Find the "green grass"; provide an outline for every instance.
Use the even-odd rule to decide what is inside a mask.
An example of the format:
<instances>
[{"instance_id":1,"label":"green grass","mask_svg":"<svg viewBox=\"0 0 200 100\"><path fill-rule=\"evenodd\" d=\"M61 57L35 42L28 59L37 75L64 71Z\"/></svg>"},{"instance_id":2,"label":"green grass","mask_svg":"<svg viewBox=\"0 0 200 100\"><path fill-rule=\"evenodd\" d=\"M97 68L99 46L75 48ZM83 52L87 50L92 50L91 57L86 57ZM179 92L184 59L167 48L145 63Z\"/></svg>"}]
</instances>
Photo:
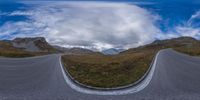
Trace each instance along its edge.
<instances>
[{"instance_id":1,"label":"green grass","mask_svg":"<svg viewBox=\"0 0 200 100\"><path fill-rule=\"evenodd\" d=\"M180 52L193 56L200 56L200 46L195 46L197 47L189 47L187 48L179 47L173 49L179 52Z\"/></svg>"}]
</instances>

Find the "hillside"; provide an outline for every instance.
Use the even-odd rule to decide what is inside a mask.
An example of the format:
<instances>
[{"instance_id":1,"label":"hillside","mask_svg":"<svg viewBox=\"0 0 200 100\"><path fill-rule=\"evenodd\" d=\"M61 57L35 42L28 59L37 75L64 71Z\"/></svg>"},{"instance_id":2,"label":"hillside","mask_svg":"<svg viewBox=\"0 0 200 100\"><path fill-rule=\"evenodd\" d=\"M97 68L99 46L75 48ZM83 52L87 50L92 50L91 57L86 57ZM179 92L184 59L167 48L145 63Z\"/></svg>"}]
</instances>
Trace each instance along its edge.
<instances>
[{"instance_id":1,"label":"hillside","mask_svg":"<svg viewBox=\"0 0 200 100\"><path fill-rule=\"evenodd\" d=\"M35 54L30 53L26 51L24 51L20 49L13 47L11 43L9 42L4 41L0 41L0 56L11 57L26 57L35 56Z\"/></svg>"},{"instance_id":2,"label":"hillside","mask_svg":"<svg viewBox=\"0 0 200 100\"><path fill-rule=\"evenodd\" d=\"M147 50L150 51L157 51L161 49L170 48L172 48L180 52L186 53L192 55L200 55L200 41L190 37L178 37L180 38L176 38L164 40L157 40L152 43L151 43L147 45L141 46L137 48L133 48L123 52L120 53L123 54L128 54L138 52L142 52Z\"/></svg>"},{"instance_id":3,"label":"hillside","mask_svg":"<svg viewBox=\"0 0 200 100\"><path fill-rule=\"evenodd\" d=\"M51 46L48 42L46 42L45 38L41 37L36 37L34 38L16 38L12 40L1 40L0 43L0 56L9 57L28 57L33 56L44 55L54 53L58 52L57 51L57 50Z\"/></svg>"},{"instance_id":4,"label":"hillside","mask_svg":"<svg viewBox=\"0 0 200 100\"><path fill-rule=\"evenodd\" d=\"M133 48L123 52L117 55L105 55L101 54L97 55L71 55L63 56L62 59L66 68L71 75L77 80L81 83L85 84L90 86L107 88L127 85L135 82L143 76L146 71L147 71L154 56L159 50L167 48L172 48L178 51L189 54L194 55L200 55L200 43L198 40L188 37L179 37L181 38L177 38L165 40L157 40L147 45L136 48Z\"/></svg>"},{"instance_id":5,"label":"hillside","mask_svg":"<svg viewBox=\"0 0 200 100\"><path fill-rule=\"evenodd\" d=\"M13 47L22 49L26 51L33 52L54 52L57 50L47 42L45 38L41 37L36 37L34 38L16 38L13 40L11 42L13 46Z\"/></svg>"},{"instance_id":6,"label":"hillside","mask_svg":"<svg viewBox=\"0 0 200 100\"><path fill-rule=\"evenodd\" d=\"M82 54L97 54L100 52L94 52L90 50L81 48L68 48L57 46L53 46L48 43L45 38L41 37L27 37L25 38L16 38L12 40L0 40L0 56L13 57L27 57L41 55L56 53L73 54L79 55Z\"/></svg>"}]
</instances>

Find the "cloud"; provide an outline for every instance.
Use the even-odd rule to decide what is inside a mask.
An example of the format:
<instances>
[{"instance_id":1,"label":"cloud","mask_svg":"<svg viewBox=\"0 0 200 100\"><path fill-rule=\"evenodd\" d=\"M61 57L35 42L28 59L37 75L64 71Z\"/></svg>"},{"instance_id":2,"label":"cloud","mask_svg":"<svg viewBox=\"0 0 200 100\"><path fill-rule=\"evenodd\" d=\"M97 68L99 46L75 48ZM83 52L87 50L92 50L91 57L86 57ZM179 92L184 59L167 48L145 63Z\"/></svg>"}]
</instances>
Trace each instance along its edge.
<instances>
[{"instance_id":1,"label":"cloud","mask_svg":"<svg viewBox=\"0 0 200 100\"><path fill-rule=\"evenodd\" d=\"M58 2L49 2L45 4L36 3L34 8L33 7L27 11L16 11L11 13L12 16L21 15L27 16L29 20L22 21L18 22L8 22L0 27L0 37L6 36L12 38L18 37L37 36L42 36L46 38L50 43L67 47L81 47L96 50L101 50L115 47L116 48L128 48L135 47L149 43L154 40L156 35L161 33L160 29L156 27L155 23L161 18L157 15L153 14L149 11L145 9L132 4L126 3L100 2L67 2L62 1ZM27 3L27 5L31 2Z\"/></svg>"},{"instance_id":2,"label":"cloud","mask_svg":"<svg viewBox=\"0 0 200 100\"><path fill-rule=\"evenodd\" d=\"M191 16L189 20L184 23L183 25L179 25L175 27L175 32L181 36L187 36L192 37L198 39L200 39L200 23L199 25L200 17L200 11L197 11L196 13Z\"/></svg>"},{"instance_id":3,"label":"cloud","mask_svg":"<svg viewBox=\"0 0 200 100\"><path fill-rule=\"evenodd\" d=\"M28 11L30 12L22 11L15 11L6 15L9 16L29 16L33 15L33 12Z\"/></svg>"},{"instance_id":4,"label":"cloud","mask_svg":"<svg viewBox=\"0 0 200 100\"><path fill-rule=\"evenodd\" d=\"M187 23L188 25L192 25L194 23L195 19L200 19L200 11L197 11L196 13L191 16Z\"/></svg>"},{"instance_id":5,"label":"cloud","mask_svg":"<svg viewBox=\"0 0 200 100\"><path fill-rule=\"evenodd\" d=\"M191 37L198 39L200 39L200 22L199 24L200 20L200 11L195 12L192 16L191 14L191 16L188 20L184 21L180 24L179 24L176 26L172 28L171 28L166 32L161 32L161 33L156 35L156 38L159 39L164 40L162 39L167 39L180 37L184 36Z\"/></svg>"}]
</instances>

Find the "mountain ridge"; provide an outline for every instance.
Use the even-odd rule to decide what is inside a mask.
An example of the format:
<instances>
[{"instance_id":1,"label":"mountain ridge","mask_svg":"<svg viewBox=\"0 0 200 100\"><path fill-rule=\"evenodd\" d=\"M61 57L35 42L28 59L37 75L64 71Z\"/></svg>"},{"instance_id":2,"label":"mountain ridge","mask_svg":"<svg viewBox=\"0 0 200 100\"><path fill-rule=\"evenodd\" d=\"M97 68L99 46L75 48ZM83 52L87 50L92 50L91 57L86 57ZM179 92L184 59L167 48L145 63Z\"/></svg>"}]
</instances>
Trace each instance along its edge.
<instances>
[{"instance_id":1,"label":"mountain ridge","mask_svg":"<svg viewBox=\"0 0 200 100\"><path fill-rule=\"evenodd\" d=\"M189 49L191 47L196 47L196 48L200 47L200 41L191 37L182 37L169 39L163 40L155 40L154 42L150 43L149 44L134 48L131 48L127 50L114 48L108 49L101 52L96 52L88 49L80 48L67 48L55 45L52 45L48 43L44 37L27 37L25 38L16 38L12 40L0 40L0 50L3 51L3 50L15 52L33 52L31 53L43 52L48 54L49 53L54 53L73 54L98 54L111 55L115 55L127 53L138 52L142 50L154 50L167 48L182 47L184 46Z\"/></svg>"},{"instance_id":2,"label":"mountain ridge","mask_svg":"<svg viewBox=\"0 0 200 100\"><path fill-rule=\"evenodd\" d=\"M200 41L194 38L190 37L179 37L177 38L168 39L162 40L156 40L151 43L150 43L146 45L140 46L136 48L131 48L127 50L120 53L120 54L125 53L129 53L138 52L142 50L157 50L169 48L175 48L173 49L179 48L179 49L179 50L184 51L182 50L180 48L184 48L190 50L192 46L194 49L194 47L199 49L200 51Z\"/></svg>"},{"instance_id":3,"label":"mountain ridge","mask_svg":"<svg viewBox=\"0 0 200 100\"><path fill-rule=\"evenodd\" d=\"M12 48L13 53L14 51L18 52L19 51L23 52L40 53L40 52L45 53L56 53L73 54L89 54L98 53L100 52L95 52L91 50L82 48L67 48L55 45L52 45L48 43L44 37L26 37L24 38L16 38L12 40L0 40L1 43L0 46L1 47L1 45L7 45L5 46L4 46L1 48L0 49L3 49L3 47L4 47L4 51L7 48Z\"/></svg>"},{"instance_id":4,"label":"mountain ridge","mask_svg":"<svg viewBox=\"0 0 200 100\"><path fill-rule=\"evenodd\" d=\"M109 49L104 50L101 52L105 55L115 55L120 53L121 52L126 50L124 49L119 49L115 48L111 48Z\"/></svg>"}]
</instances>

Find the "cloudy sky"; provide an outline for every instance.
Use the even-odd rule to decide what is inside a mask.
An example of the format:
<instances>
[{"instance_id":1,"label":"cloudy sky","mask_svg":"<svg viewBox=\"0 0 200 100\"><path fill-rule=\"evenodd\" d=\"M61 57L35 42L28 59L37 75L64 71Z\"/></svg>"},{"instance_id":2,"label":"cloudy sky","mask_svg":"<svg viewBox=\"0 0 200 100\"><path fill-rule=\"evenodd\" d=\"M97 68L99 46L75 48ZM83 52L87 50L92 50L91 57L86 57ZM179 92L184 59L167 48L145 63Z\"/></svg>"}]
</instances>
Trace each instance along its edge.
<instances>
[{"instance_id":1,"label":"cloudy sky","mask_svg":"<svg viewBox=\"0 0 200 100\"><path fill-rule=\"evenodd\" d=\"M112 48L122 48L126 49L150 43L157 39L165 39L178 37L183 36L190 36L200 40L200 2L196 0L127 0L87 1L68 1L64 0L60 1L44 1L36 0L38 1L24 0L26 1L8 2L0 2L0 40L8 39L12 39L18 37L45 37L50 44L54 45L58 45L68 47L79 47L86 48L94 50L102 50Z\"/></svg>"}]
</instances>

